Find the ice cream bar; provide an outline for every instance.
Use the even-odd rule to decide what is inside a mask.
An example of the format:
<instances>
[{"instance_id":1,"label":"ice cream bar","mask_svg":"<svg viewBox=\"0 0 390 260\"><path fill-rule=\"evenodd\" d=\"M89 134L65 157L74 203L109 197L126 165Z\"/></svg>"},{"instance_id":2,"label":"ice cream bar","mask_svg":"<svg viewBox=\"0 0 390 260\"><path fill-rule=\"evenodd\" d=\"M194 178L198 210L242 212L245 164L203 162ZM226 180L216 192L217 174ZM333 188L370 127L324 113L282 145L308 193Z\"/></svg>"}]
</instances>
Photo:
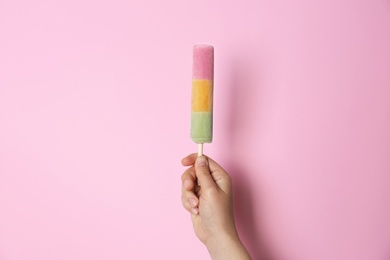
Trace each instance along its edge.
<instances>
[{"instance_id":1,"label":"ice cream bar","mask_svg":"<svg viewBox=\"0 0 390 260\"><path fill-rule=\"evenodd\" d=\"M210 45L195 45L193 48L193 63L192 92L191 115L191 137L194 142L200 144L212 142L213 122L213 89L214 55L214 48Z\"/></svg>"}]
</instances>

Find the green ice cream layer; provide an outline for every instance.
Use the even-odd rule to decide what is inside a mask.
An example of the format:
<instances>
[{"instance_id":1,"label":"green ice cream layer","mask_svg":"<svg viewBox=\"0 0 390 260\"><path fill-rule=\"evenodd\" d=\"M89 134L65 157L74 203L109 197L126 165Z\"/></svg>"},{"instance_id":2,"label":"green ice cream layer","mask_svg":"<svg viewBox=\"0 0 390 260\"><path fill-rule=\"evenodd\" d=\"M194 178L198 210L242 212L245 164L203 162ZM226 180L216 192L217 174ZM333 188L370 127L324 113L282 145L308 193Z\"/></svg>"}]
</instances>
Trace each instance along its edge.
<instances>
[{"instance_id":1,"label":"green ice cream layer","mask_svg":"<svg viewBox=\"0 0 390 260\"><path fill-rule=\"evenodd\" d=\"M191 136L192 140L196 143L211 143L212 141L213 120L213 116L211 112L192 112L191 115Z\"/></svg>"}]
</instances>

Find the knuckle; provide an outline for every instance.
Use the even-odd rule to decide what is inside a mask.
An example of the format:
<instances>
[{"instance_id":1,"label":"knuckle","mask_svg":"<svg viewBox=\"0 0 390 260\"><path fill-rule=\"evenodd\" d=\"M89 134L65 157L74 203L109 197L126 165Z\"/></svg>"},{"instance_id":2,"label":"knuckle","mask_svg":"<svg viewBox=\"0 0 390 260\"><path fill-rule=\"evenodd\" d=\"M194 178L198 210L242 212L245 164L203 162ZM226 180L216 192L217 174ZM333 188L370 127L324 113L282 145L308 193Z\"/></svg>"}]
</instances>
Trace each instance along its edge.
<instances>
[{"instance_id":1,"label":"knuckle","mask_svg":"<svg viewBox=\"0 0 390 260\"><path fill-rule=\"evenodd\" d=\"M184 192L183 192L181 196L181 199L183 203L186 201L186 196Z\"/></svg>"},{"instance_id":2,"label":"knuckle","mask_svg":"<svg viewBox=\"0 0 390 260\"><path fill-rule=\"evenodd\" d=\"M191 168L187 169L181 176L181 180L183 181L185 179L193 179L195 174L193 173L194 169L192 166Z\"/></svg>"},{"instance_id":3,"label":"knuckle","mask_svg":"<svg viewBox=\"0 0 390 260\"><path fill-rule=\"evenodd\" d=\"M187 202L185 198L183 198L183 195L181 201L184 208L188 209L189 207Z\"/></svg>"}]
</instances>

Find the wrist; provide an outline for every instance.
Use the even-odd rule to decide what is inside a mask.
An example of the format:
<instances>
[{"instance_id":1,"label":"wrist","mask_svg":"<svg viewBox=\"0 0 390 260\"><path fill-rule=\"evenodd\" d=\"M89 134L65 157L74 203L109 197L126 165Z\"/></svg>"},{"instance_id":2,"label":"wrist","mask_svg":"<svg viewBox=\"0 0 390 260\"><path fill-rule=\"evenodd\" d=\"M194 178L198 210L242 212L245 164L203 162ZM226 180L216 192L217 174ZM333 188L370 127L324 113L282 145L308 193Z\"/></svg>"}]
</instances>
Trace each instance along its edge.
<instances>
[{"instance_id":1,"label":"wrist","mask_svg":"<svg viewBox=\"0 0 390 260\"><path fill-rule=\"evenodd\" d=\"M249 260L251 259L249 254L242 243L235 229L234 232L221 234L210 239L206 245L207 249L208 250L212 260L228 260L232 259Z\"/></svg>"}]
</instances>

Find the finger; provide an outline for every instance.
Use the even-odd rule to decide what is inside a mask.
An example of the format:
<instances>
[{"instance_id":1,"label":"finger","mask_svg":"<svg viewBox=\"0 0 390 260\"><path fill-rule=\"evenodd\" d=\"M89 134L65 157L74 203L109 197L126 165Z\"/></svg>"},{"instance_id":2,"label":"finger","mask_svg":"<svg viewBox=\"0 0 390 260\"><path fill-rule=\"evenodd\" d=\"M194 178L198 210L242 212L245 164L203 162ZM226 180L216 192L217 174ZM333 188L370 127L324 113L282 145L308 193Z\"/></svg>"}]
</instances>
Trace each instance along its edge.
<instances>
[{"instance_id":1,"label":"finger","mask_svg":"<svg viewBox=\"0 0 390 260\"><path fill-rule=\"evenodd\" d=\"M189 191L194 189L196 181L196 176L194 167L190 167L182 174L181 178L182 184L182 188Z\"/></svg>"},{"instance_id":2,"label":"finger","mask_svg":"<svg viewBox=\"0 0 390 260\"><path fill-rule=\"evenodd\" d=\"M200 185L202 189L202 190L207 189L212 189L217 187L212 176L210 171L209 166L208 158L205 156L198 156L196 160L195 167L195 171L199 186Z\"/></svg>"},{"instance_id":3,"label":"finger","mask_svg":"<svg viewBox=\"0 0 390 260\"><path fill-rule=\"evenodd\" d=\"M191 216L193 221L193 217L194 217L199 214L199 208L197 207L193 208L192 208L190 212L191 212L192 215Z\"/></svg>"},{"instance_id":4,"label":"finger","mask_svg":"<svg viewBox=\"0 0 390 260\"><path fill-rule=\"evenodd\" d=\"M182 204L185 209L191 213L194 213L193 209L198 207L199 201L195 194L193 192L189 191L184 191L182 194L181 198Z\"/></svg>"},{"instance_id":5,"label":"finger","mask_svg":"<svg viewBox=\"0 0 390 260\"><path fill-rule=\"evenodd\" d=\"M214 181L220 189L226 192L229 192L231 189L231 178L229 174L217 163L213 160L209 158L208 157L209 167L210 171Z\"/></svg>"},{"instance_id":6,"label":"finger","mask_svg":"<svg viewBox=\"0 0 390 260\"><path fill-rule=\"evenodd\" d=\"M211 172L222 170L224 171L224 170L217 162L212 159L213 158L208 157L209 167Z\"/></svg>"},{"instance_id":7,"label":"finger","mask_svg":"<svg viewBox=\"0 0 390 260\"><path fill-rule=\"evenodd\" d=\"M231 179L228 173L217 163L213 160L211 158L207 157L208 159L210 172L213 179L219 188L226 192L230 191L231 189ZM194 164L198 156L197 153L194 153L189 155L182 159L182 164L185 166L195 165Z\"/></svg>"},{"instance_id":8,"label":"finger","mask_svg":"<svg viewBox=\"0 0 390 260\"><path fill-rule=\"evenodd\" d=\"M182 163L183 166L189 166L194 165L195 161L196 161L197 155L198 154L195 153L191 154L182 159L181 163Z\"/></svg>"}]
</instances>

